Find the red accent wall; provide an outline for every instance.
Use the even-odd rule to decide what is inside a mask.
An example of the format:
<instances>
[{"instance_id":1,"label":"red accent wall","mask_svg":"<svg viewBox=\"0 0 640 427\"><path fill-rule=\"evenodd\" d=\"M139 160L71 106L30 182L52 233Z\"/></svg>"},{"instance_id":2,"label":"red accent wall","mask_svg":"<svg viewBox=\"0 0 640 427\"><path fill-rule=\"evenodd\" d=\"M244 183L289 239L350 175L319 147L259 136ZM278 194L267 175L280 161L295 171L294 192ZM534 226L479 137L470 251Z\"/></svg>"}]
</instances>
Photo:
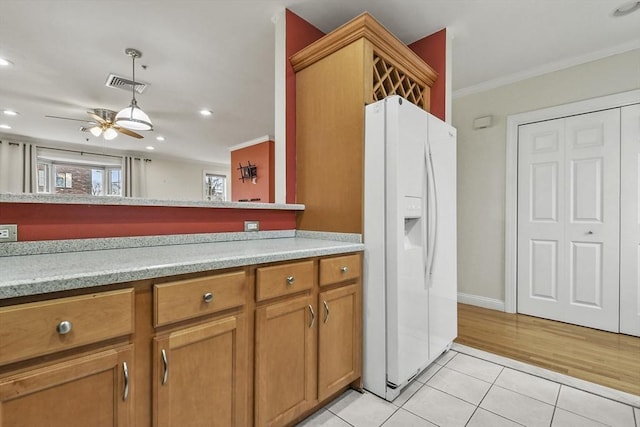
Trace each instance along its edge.
<instances>
[{"instance_id":1,"label":"red accent wall","mask_svg":"<svg viewBox=\"0 0 640 427\"><path fill-rule=\"evenodd\" d=\"M306 21L287 9L285 14L286 36L285 46L286 52L286 140L286 203L295 203L296 189L296 153L295 149L296 145L296 90L295 73L289 59L294 54L326 34L324 33Z\"/></svg>"},{"instance_id":2,"label":"red accent wall","mask_svg":"<svg viewBox=\"0 0 640 427\"><path fill-rule=\"evenodd\" d=\"M48 204L12 203L0 203L0 223L18 224L18 241L93 238L225 232L243 232L245 220L259 220L261 230L295 230L295 211L285 210L178 207L100 205Z\"/></svg>"},{"instance_id":3,"label":"red accent wall","mask_svg":"<svg viewBox=\"0 0 640 427\"><path fill-rule=\"evenodd\" d=\"M409 45L409 47L438 73L438 77L431 89L431 98L430 113L445 121L446 107L445 101L446 97L446 45L447 41L446 28L435 33L425 37Z\"/></svg>"},{"instance_id":4,"label":"red accent wall","mask_svg":"<svg viewBox=\"0 0 640 427\"><path fill-rule=\"evenodd\" d=\"M244 201L275 202L274 177L275 172L274 167L274 141L266 141L254 145L235 150L231 152L232 185L232 201ZM249 162L257 167L257 177L254 181L245 179L244 182L241 178L241 170L237 169L241 166L247 166Z\"/></svg>"}]
</instances>

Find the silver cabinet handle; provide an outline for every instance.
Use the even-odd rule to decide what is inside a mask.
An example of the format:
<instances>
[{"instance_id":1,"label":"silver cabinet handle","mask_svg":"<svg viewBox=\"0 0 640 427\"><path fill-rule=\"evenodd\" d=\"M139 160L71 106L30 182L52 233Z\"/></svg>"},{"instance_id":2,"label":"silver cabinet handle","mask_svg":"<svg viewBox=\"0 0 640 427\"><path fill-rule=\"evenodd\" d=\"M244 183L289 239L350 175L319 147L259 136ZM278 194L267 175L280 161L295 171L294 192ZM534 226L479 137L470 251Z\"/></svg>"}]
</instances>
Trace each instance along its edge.
<instances>
[{"instance_id":1,"label":"silver cabinet handle","mask_svg":"<svg viewBox=\"0 0 640 427\"><path fill-rule=\"evenodd\" d=\"M347 266L342 266L340 270L341 270L342 273L347 273L349 270Z\"/></svg>"},{"instance_id":2,"label":"silver cabinet handle","mask_svg":"<svg viewBox=\"0 0 640 427\"><path fill-rule=\"evenodd\" d=\"M61 335L65 335L72 331L72 324L70 321L64 320L66 321L61 321L57 326L56 328L57 332Z\"/></svg>"},{"instance_id":3,"label":"silver cabinet handle","mask_svg":"<svg viewBox=\"0 0 640 427\"><path fill-rule=\"evenodd\" d=\"M312 305L309 304L308 307L310 311L311 315L311 321L309 325L309 328L312 328L314 324L315 320L315 313L313 309Z\"/></svg>"},{"instance_id":4,"label":"silver cabinet handle","mask_svg":"<svg viewBox=\"0 0 640 427\"><path fill-rule=\"evenodd\" d=\"M214 298L213 293L209 292L208 292L203 295L203 301L208 304L212 302Z\"/></svg>"},{"instance_id":5,"label":"silver cabinet handle","mask_svg":"<svg viewBox=\"0 0 640 427\"><path fill-rule=\"evenodd\" d=\"M325 309L325 318L323 323L325 323L326 324L329 318L330 311L328 306L327 302L323 300L323 302Z\"/></svg>"},{"instance_id":6,"label":"silver cabinet handle","mask_svg":"<svg viewBox=\"0 0 640 427\"><path fill-rule=\"evenodd\" d=\"M123 362L123 368L124 386L123 397L123 401L126 401L128 397L129 393L129 378L128 367L126 362Z\"/></svg>"},{"instance_id":7,"label":"silver cabinet handle","mask_svg":"<svg viewBox=\"0 0 640 427\"><path fill-rule=\"evenodd\" d=\"M165 349L161 349L161 353L163 365L163 370L162 385L166 384L168 380L168 362L167 355Z\"/></svg>"},{"instance_id":8,"label":"silver cabinet handle","mask_svg":"<svg viewBox=\"0 0 640 427\"><path fill-rule=\"evenodd\" d=\"M293 276L288 276L286 279L288 287L289 286L293 285L295 281L295 277Z\"/></svg>"}]
</instances>

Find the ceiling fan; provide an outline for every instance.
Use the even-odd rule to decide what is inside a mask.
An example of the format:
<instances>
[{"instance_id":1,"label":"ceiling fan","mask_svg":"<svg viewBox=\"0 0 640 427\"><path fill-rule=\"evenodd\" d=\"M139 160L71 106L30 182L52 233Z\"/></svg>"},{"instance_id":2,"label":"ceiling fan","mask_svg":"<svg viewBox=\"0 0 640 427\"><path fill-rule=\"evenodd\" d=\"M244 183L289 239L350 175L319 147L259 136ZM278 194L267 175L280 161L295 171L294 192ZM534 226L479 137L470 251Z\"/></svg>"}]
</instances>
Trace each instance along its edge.
<instances>
[{"instance_id":1,"label":"ceiling fan","mask_svg":"<svg viewBox=\"0 0 640 427\"><path fill-rule=\"evenodd\" d=\"M84 122L94 126L82 126L79 130L92 133L96 137L102 135L105 140L112 140L120 133L139 139L143 138L143 136L137 133L118 125L114 121L116 116L116 112L108 109L97 108L86 112L94 120L86 120L48 115L44 117Z\"/></svg>"}]
</instances>

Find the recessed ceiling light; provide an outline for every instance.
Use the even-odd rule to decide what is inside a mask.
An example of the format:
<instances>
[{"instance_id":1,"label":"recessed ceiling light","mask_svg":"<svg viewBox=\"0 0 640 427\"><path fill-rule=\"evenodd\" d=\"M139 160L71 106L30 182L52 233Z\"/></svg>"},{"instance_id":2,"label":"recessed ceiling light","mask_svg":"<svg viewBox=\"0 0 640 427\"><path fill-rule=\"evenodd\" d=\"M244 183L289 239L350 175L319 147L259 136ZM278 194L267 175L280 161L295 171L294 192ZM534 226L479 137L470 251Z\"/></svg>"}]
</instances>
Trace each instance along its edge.
<instances>
[{"instance_id":1,"label":"recessed ceiling light","mask_svg":"<svg viewBox=\"0 0 640 427\"><path fill-rule=\"evenodd\" d=\"M200 110L200 114L204 116L210 116L214 113L210 110L202 109L204 110Z\"/></svg>"},{"instance_id":2,"label":"recessed ceiling light","mask_svg":"<svg viewBox=\"0 0 640 427\"><path fill-rule=\"evenodd\" d=\"M161 141L165 141L165 138L162 136L158 136L157 135L156 140Z\"/></svg>"},{"instance_id":3,"label":"recessed ceiling light","mask_svg":"<svg viewBox=\"0 0 640 427\"><path fill-rule=\"evenodd\" d=\"M615 17L619 17L627 15L631 13L640 9L640 1L633 1L625 3L616 9L614 10L613 15Z\"/></svg>"},{"instance_id":4,"label":"recessed ceiling light","mask_svg":"<svg viewBox=\"0 0 640 427\"><path fill-rule=\"evenodd\" d=\"M13 63L7 59L3 58L0 57L0 66L9 66L13 65Z\"/></svg>"},{"instance_id":5,"label":"recessed ceiling light","mask_svg":"<svg viewBox=\"0 0 640 427\"><path fill-rule=\"evenodd\" d=\"M156 148L152 146L148 146L144 148L148 149L146 150L153 150Z\"/></svg>"},{"instance_id":6,"label":"recessed ceiling light","mask_svg":"<svg viewBox=\"0 0 640 427\"><path fill-rule=\"evenodd\" d=\"M11 126L10 126L6 124L0 124L0 128L3 129L11 129Z\"/></svg>"},{"instance_id":7,"label":"recessed ceiling light","mask_svg":"<svg viewBox=\"0 0 640 427\"><path fill-rule=\"evenodd\" d=\"M3 112L5 115L12 116L16 116L20 113L15 112L17 111L9 110L3 110Z\"/></svg>"}]
</instances>

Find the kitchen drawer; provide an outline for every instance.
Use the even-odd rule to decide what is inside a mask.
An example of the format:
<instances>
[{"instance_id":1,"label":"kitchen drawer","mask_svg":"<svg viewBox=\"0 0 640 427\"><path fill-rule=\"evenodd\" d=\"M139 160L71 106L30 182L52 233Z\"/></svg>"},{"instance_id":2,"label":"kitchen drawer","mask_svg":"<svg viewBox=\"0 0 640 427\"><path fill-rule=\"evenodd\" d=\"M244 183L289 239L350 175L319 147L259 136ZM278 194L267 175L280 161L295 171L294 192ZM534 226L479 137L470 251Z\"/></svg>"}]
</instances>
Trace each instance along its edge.
<instances>
[{"instance_id":1,"label":"kitchen drawer","mask_svg":"<svg viewBox=\"0 0 640 427\"><path fill-rule=\"evenodd\" d=\"M260 301L280 296L296 293L302 290L311 289L314 283L314 262L310 261L297 262L268 267L262 267L257 269L256 290L256 300Z\"/></svg>"},{"instance_id":2,"label":"kitchen drawer","mask_svg":"<svg viewBox=\"0 0 640 427\"><path fill-rule=\"evenodd\" d=\"M0 365L56 352L133 333L134 299L132 288L73 297L55 299L0 308Z\"/></svg>"},{"instance_id":3,"label":"kitchen drawer","mask_svg":"<svg viewBox=\"0 0 640 427\"><path fill-rule=\"evenodd\" d=\"M154 286L154 326L162 326L179 321L197 317L227 309L244 305L246 300L246 289L247 285L246 275L244 271L231 272L233 273L218 274L206 277L173 282Z\"/></svg>"},{"instance_id":4,"label":"kitchen drawer","mask_svg":"<svg viewBox=\"0 0 640 427\"><path fill-rule=\"evenodd\" d=\"M359 254L350 255L321 259L320 262L320 286L328 285L345 281L357 278L361 275L361 258Z\"/></svg>"}]
</instances>

